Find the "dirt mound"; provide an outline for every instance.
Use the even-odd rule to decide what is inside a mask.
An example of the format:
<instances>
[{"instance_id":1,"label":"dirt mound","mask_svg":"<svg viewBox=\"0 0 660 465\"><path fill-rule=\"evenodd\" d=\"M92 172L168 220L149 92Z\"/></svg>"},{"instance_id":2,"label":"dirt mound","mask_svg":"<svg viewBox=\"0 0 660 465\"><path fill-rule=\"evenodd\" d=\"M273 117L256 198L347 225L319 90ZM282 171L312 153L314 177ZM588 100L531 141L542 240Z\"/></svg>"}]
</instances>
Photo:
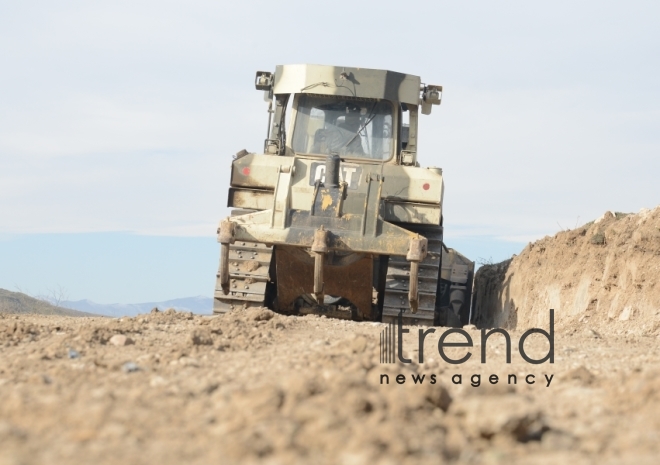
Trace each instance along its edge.
<instances>
[{"instance_id":1,"label":"dirt mound","mask_svg":"<svg viewBox=\"0 0 660 465\"><path fill-rule=\"evenodd\" d=\"M658 335L660 328L660 224L660 206L652 210L643 209L639 214L617 214L608 211L601 218L580 228L561 232L528 245L518 256L501 263L481 267L475 277L476 304L473 309L473 322L482 327L498 326L512 328L547 327L549 310L554 309L556 327L577 330L583 327L603 333L646 335Z\"/></svg>"},{"instance_id":2,"label":"dirt mound","mask_svg":"<svg viewBox=\"0 0 660 465\"><path fill-rule=\"evenodd\" d=\"M656 339L642 338L633 345L623 338L598 339L587 335L557 334L555 365L530 366L518 357L505 363L503 340L490 339L488 364L479 363L478 350L464 366L444 364L431 351L439 334L430 335L424 363L380 364L379 337L387 325L328 319L316 316L288 317L262 309L249 309L214 318L170 311L119 319L0 314L0 464L64 463L145 464L270 463L274 464L339 463L656 463L658 452L660 389L657 356ZM416 328L412 328L404 344L404 355L417 361ZM544 351L543 341L529 341L530 354ZM479 331L466 328L478 346ZM464 376L461 386L452 382L458 374ZM490 384L494 373L500 376L500 384ZM525 381L530 374L537 377L533 385ZM511 338L520 339L520 331L512 330ZM506 381L514 373L518 383ZM454 359L465 348L455 348Z\"/></svg>"}]
</instances>

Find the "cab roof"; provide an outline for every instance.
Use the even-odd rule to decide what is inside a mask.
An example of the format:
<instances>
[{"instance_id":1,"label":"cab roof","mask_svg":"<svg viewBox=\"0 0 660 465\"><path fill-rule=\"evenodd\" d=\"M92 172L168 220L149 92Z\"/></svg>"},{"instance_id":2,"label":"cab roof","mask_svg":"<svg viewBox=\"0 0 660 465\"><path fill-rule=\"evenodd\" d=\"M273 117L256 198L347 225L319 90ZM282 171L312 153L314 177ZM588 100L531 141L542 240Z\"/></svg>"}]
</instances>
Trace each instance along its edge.
<instances>
[{"instance_id":1,"label":"cab roof","mask_svg":"<svg viewBox=\"0 0 660 465\"><path fill-rule=\"evenodd\" d=\"M417 106L420 102L420 91L421 81L420 77L386 70L335 66L304 64L295 64L291 65L278 65L275 72L273 94L287 94L308 93L349 97L383 99Z\"/></svg>"}]
</instances>

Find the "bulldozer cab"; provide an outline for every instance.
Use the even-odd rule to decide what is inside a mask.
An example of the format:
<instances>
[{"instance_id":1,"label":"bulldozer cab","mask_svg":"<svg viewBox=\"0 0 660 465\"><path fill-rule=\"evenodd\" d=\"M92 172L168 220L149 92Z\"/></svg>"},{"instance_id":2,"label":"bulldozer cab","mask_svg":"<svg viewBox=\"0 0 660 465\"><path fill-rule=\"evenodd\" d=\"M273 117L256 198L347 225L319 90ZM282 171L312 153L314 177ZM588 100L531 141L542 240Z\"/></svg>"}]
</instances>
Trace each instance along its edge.
<instances>
[{"instance_id":1,"label":"bulldozer cab","mask_svg":"<svg viewBox=\"0 0 660 465\"><path fill-rule=\"evenodd\" d=\"M337 155L343 160L353 160L358 163L388 163L411 166L416 164L417 131L418 113L430 114L432 105L440 105L442 87L423 84L418 76L382 70L314 65L278 65L274 73L261 71L257 72L255 84L257 89L266 91L266 100L270 102L269 110L268 137L265 142L264 153L282 155L320 156ZM292 101L292 115L289 127L285 128L287 105ZM407 125L403 124L403 114L407 115Z\"/></svg>"}]
</instances>

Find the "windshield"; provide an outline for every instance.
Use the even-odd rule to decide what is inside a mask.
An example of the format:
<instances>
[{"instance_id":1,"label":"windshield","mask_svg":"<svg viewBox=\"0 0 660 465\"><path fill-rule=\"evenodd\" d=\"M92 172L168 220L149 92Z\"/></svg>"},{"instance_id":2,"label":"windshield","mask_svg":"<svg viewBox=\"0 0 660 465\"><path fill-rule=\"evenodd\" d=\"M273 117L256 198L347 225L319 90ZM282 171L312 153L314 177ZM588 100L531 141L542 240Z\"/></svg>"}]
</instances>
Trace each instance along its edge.
<instances>
[{"instance_id":1,"label":"windshield","mask_svg":"<svg viewBox=\"0 0 660 465\"><path fill-rule=\"evenodd\" d=\"M384 100L357 99L333 96L302 94L299 98L293 136L293 152L327 155L333 153L343 156L381 160L386 160L391 157L393 144L392 133L392 104Z\"/></svg>"}]
</instances>

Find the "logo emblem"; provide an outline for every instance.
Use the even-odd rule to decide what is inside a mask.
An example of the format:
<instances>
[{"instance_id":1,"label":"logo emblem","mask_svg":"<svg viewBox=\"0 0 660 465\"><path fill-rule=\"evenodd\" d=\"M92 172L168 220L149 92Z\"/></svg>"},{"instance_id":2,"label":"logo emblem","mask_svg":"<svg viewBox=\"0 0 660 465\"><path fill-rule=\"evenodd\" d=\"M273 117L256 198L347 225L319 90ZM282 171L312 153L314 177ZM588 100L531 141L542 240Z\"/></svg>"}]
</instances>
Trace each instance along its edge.
<instances>
[{"instance_id":1,"label":"logo emblem","mask_svg":"<svg viewBox=\"0 0 660 465\"><path fill-rule=\"evenodd\" d=\"M358 189L359 184L362 172L362 168L358 165L341 163L340 168L340 181L347 183L349 189L355 190ZM314 185L318 179L323 183L325 180L325 162L313 162L311 166L309 182L310 185Z\"/></svg>"}]
</instances>

